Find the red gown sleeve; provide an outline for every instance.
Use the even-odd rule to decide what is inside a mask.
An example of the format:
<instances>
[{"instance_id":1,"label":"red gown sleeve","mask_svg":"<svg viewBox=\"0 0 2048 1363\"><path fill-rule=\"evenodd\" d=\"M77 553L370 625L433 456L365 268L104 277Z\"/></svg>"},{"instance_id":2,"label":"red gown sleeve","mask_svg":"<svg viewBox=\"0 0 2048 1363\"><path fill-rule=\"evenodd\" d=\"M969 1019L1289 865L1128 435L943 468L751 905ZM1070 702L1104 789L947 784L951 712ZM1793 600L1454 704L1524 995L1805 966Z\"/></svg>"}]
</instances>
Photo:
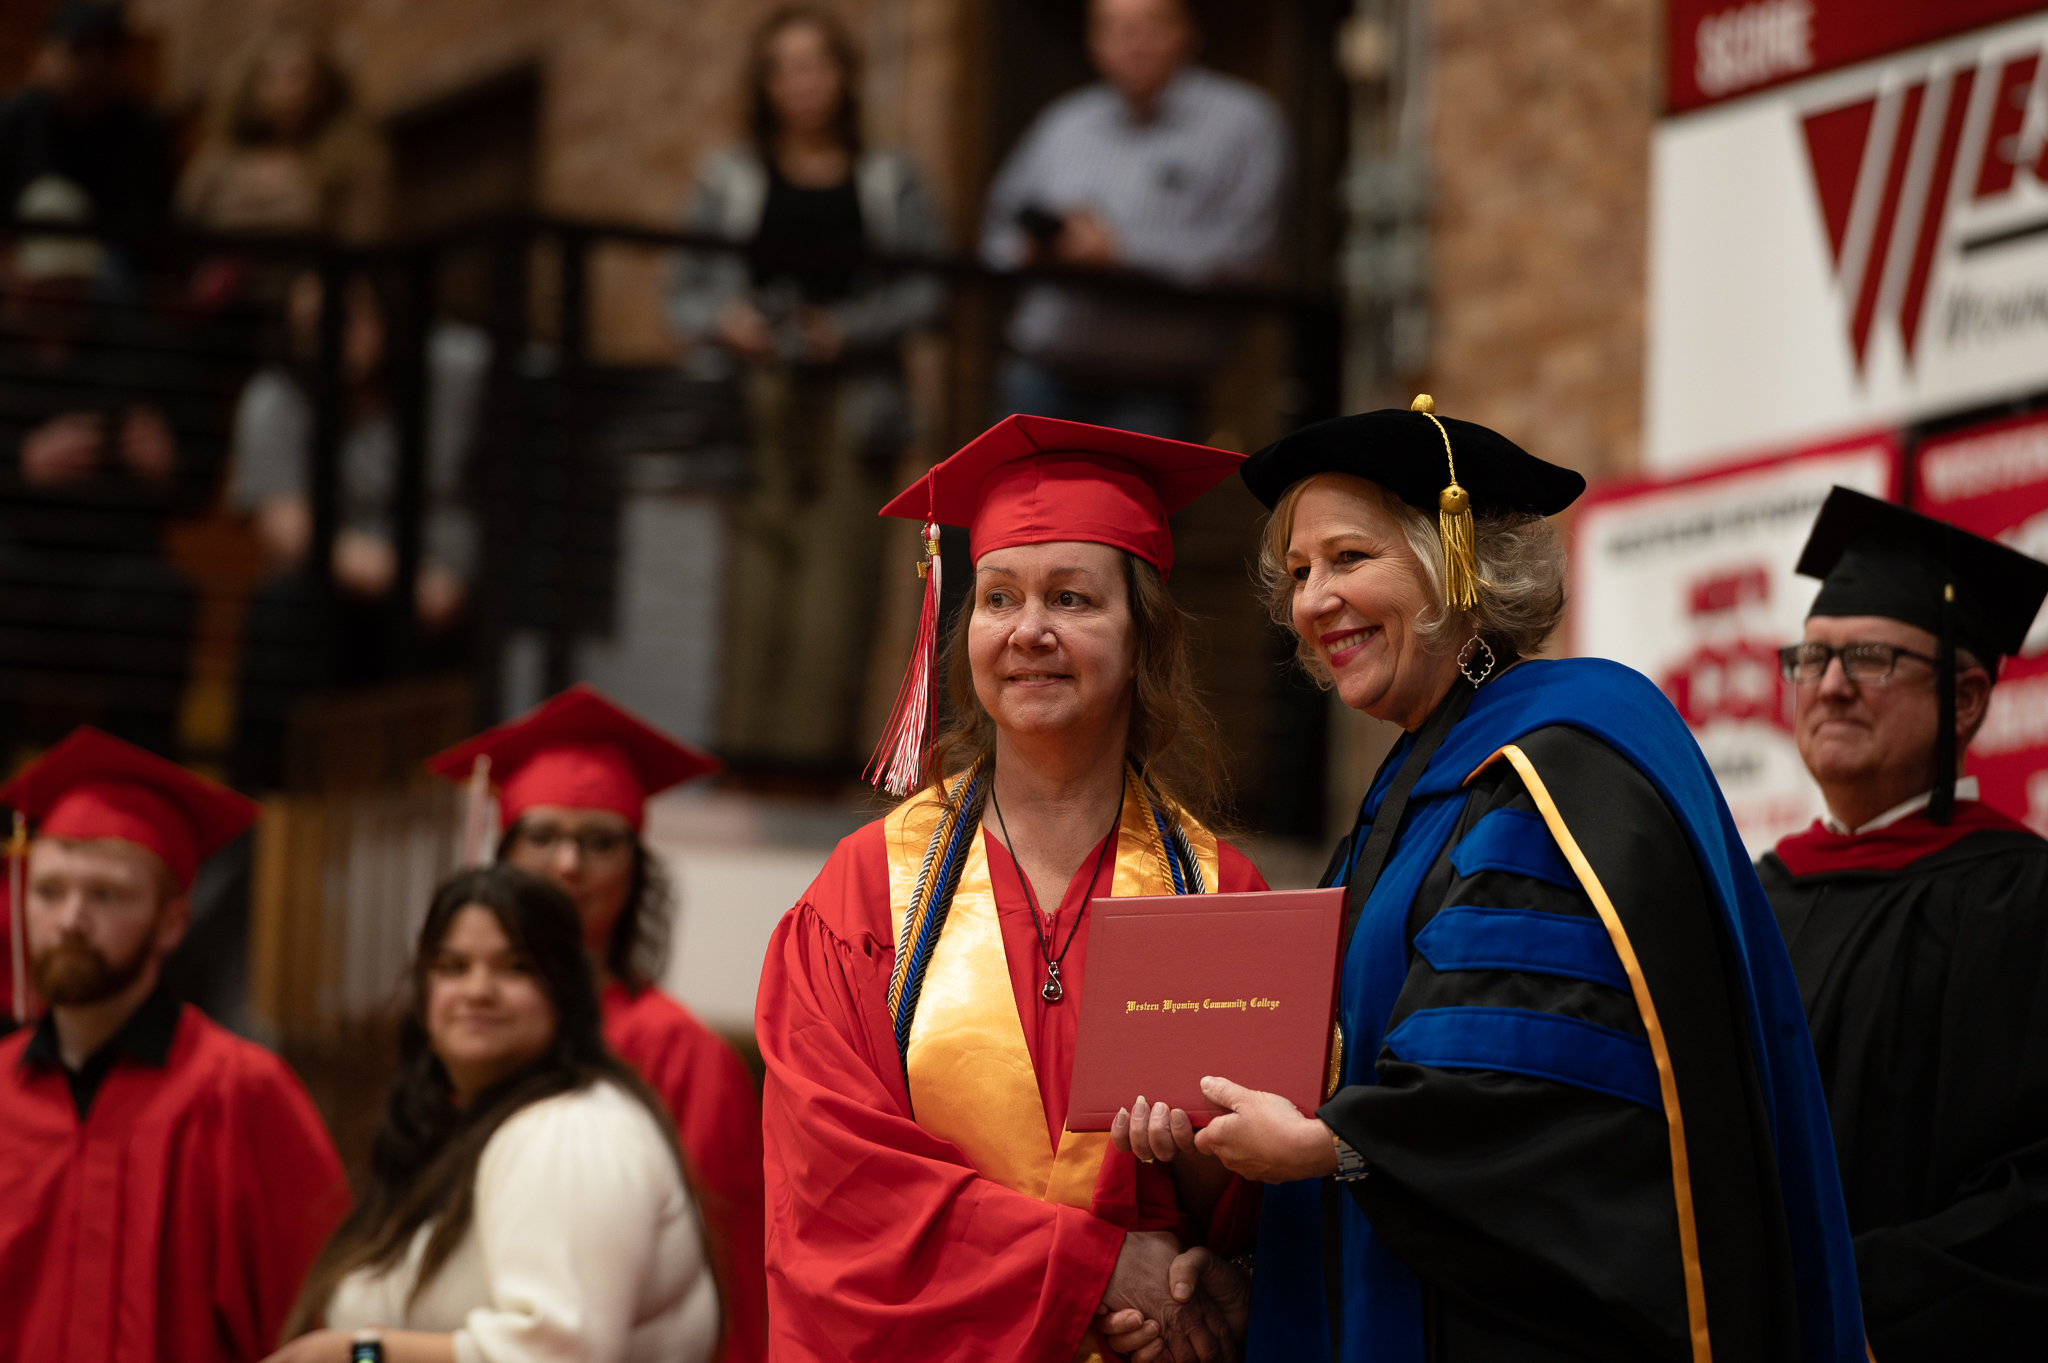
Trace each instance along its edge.
<instances>
[{"instance_id":1,"label":"red gown sleeve","mask_svg":"<svg viewBox=\"0 0 2048 1363\"><path fill-rule=\"evenodd\" d=\"M214 1059L220 1070L204 1119L189 1126L166 1190L163 1289L168 1303L211 1301L212 1330L224 1357L254 1361L276 1349L285 1320L316 1255L349 1207L349 1192L340 1162L310 1098L282 1061L247 1042L221 1034L213 1043L227 1052ZM203 1330L202 1318L172 1305L169 1314ZM199 1340L176 1341L191 1349Z\"/></svg>"},{"instance_id":2,"label":"red gown sleeve","mask_svg":"<svg viewBox=\"0 0 2048 1363\"><path fill-rule=\"evenodd\" d=\"M663 996L645 1001L656 1007L657 1026L612 1036L614 1048L641 1072L671 1113L698 1192L704 1219L719 1243L720 1284L728 1317L718 1363L756 1363L766 1357L766 1292L763 1270L764 1247L763 1160L759 1099L751 1076L734 1050L679 1004Z\"/></svg>"},{"instance_id":3,"label":"red gown sleeve","mask_svg":"<svg viewBox=\"0 0 2048 1363\"><path fill-rule=\"evenodd\" d=\"M348 1179L313 1103L284 1061L245 1043L249 1051L240 1058L224 1098L217 1150L219 1198L213 1300L221 1332L236 1343L236 1357L260 1359L275 1349L307 1271L348 1210Z\"/></svg>"},{"instance_id":4,"label":"red gown sleeve","mask_svg":"<svg viewBox=\"0 0 2048 1363\"><path fill-rule=\"evenodd\" d=\"M963 1359L1071 1357L1090 1323L1122 1247L1123 1230L1080 1209L1039 1201L979 1177L955 1148L915 1124L885 1012L892 948L873 931L887 932L887 881L879 827L872 826L844 842L804 900L784 918L769 946L757 1007L757 1031L767 1068L764 1114L768 1208L768 1274L772 1351L778 1360L869 1358Z\"/></svg>"},{"instance_id":5,"label":"red gown sleeve","mask_svg":"<svg viewBox=\"0 0 2048 1363\"><path fill-rule=\"evenodd\" d=\"M714 1036L701 1064L700 1092L712 1095L712 1111L693 1117L680 1132L681 1141L695 1162L706 1196L720 1201L718 1224L725 1243L725 1293L729 1316L720 1363L756 1363L766 1357L766 1311L763 1155L759 1098L752 1080L736 1053Z\"/></svg>"}]
</instances>

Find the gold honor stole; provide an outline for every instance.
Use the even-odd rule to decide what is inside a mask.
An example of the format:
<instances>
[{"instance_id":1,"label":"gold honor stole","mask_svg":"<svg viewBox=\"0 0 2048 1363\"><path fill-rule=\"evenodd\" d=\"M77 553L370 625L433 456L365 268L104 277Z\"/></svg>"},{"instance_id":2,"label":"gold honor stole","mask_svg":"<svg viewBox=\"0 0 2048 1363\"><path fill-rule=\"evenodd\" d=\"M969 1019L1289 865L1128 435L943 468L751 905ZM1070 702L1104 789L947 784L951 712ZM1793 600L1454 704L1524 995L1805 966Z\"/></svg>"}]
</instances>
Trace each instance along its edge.
<instances>
[{"instance_id":1,"label":"gold honor stole","mask_svg":"<svg viewBox=\"0 0 2048 1363\"><path fill-rule=\"evenodd\" d=\"M1063 1131L1056 1150L1047 1141L1047 1118L1013 989L983 842L977 827L965 848L956 891L927 963L903 1055L915 1122L924 1130L956 1146L979 1175L1041 1201L1089 1210L1108 1144L1108 1133ZM897 943L899 981L913 902L921 892L930 899L930 862L949 818L938 793L929 789L899 805L883 822L890 872L892 927ZM1120 897L1172 894L1178 889L1160 819L1142 782L1128 767L1111 894ZM1218 884L1217 841L1209 831L1182 815L1179 827L1208 887ZM1075 1358L1093 1361L1107 1356L1091 1328ZM950 781L949 790L974 772Z\"/></svg>"}]
</instances>

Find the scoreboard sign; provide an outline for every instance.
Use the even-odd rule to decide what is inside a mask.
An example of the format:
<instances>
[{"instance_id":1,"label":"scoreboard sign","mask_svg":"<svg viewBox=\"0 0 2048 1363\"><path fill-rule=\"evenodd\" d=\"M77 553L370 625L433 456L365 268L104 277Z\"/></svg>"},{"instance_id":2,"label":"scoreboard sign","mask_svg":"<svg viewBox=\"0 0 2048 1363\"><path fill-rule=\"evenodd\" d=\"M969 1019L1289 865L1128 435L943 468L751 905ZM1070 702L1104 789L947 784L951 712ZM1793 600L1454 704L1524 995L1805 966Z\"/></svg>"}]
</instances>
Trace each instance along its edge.
<instances>
[{"instance_id":1,"label":"scoreboard sign","mask_svg":"<svg viewBox=\"0 0 2048 1363\"><path fill-rule=\"evenodd\" d=\"M1677 113L1914 47L2039 10L2039 0L1860 0L1747 0L1669 0L1666 30L1666 84L1668 111Z\"/></svg>"},{"instance_id":2,"label":"scoreboard sign","mask_svg":"<svg viewBox=\"0 0 2048 1363\"><path fill-rule=\"evenodd\" d=\"M1723 462L1730 453L1911 421L2048 388L2048 6L1972 0L1752 0L1747 5L1670 0L1667 54L1671 115L1660 122L1653 141L1646 466L1666 474Z\"/></svg>"}]
</instances>

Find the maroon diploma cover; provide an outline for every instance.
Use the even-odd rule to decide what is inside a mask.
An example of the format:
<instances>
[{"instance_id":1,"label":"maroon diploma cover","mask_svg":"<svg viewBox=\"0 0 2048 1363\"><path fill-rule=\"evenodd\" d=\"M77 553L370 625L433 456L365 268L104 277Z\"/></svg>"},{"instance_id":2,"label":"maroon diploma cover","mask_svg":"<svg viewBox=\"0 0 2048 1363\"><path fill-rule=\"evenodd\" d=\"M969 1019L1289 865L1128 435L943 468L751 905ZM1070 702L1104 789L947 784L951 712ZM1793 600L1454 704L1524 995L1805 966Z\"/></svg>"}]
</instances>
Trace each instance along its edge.
<instances>
[{"instance_id":1,"label":"maroon diploma cover","mask_svg":"<svg viewBox=\"0 0 2048 1363\"><path fill-rule=\"evenodd\" d=\"M1067 1125L1073 1131L1103 1131L1138 1095L1184 1109L1198 1128L1222 1111L1203 1098L1198 1081L1209 1074L1282 1095L1310 1114L1323 1100L1329 1068L1344 888L1312 890L1094 899Z\"/></svg>"}]
</instances>

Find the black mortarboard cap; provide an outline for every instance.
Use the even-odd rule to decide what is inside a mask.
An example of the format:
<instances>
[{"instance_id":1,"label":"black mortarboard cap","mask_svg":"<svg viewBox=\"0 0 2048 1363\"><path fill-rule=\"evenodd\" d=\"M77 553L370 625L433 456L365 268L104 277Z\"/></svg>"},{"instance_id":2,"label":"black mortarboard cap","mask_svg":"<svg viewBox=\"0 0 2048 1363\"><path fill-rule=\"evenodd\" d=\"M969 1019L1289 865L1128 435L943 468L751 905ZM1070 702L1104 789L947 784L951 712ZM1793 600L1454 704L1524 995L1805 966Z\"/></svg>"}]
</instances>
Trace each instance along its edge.
<instances>
[{"instance_id":1,"label":"black mortarboard cap","mask_svg":"<svg viewBox=\"0 0 2048 1363\"><path fill-rule=\"evenodd\" d=\"M1838 486L1830 491L1797 564L1798 573L1824 582L1808 615L1835 616L1878 616L1898 620L1941 635L1945 605L1952 618L1953 641L1994 669L1998 657L2017 654L2048 593L2048 565L2009 547L1899 506ZM1952 603L1945 589L1954 587Z\"/></svg>"},{"instance_id":2,"label":"black mortarboard cap","mask_svg":"<svg viewBox=\"0 0 2048 1363\"><path fill-rule=\"evenodd\" d=\"M1456 481L1468 492L1473 512L1515 511L1549 515L1567 508L1587 487L1579 472L1540 460L1500 434L1479 424L1448 417L1432 417L1427 410L1384 409L1317 422L1299 429L1250 456L1239 470L1248 489L1270 509L1295 482L1322 472L1344 473L1380 484L1404 502L1426 512L1438 511L1446 480L1446 437L1455 463Z\"/></svg>"},{"instance_id":3,"label":"black mortarboard cap","mask_svg":"<svg viewBox=\"0 0 2048 1363\"><path fill-rule=\"evenodd\" d=\"M1938 639L1937 683L1938 709L1934 781L1928 816L1946 825L1952 813L1956 758L1954 725L1956 647L1968 649L1995 677L1999 657L2018 654L2048 592L2048 565L1989 539L1838 485L1829 491L1795 571L1823 581L1808 616L1877 616L1901 621L1934 633Z\"/></svg>"}]
</instances>

